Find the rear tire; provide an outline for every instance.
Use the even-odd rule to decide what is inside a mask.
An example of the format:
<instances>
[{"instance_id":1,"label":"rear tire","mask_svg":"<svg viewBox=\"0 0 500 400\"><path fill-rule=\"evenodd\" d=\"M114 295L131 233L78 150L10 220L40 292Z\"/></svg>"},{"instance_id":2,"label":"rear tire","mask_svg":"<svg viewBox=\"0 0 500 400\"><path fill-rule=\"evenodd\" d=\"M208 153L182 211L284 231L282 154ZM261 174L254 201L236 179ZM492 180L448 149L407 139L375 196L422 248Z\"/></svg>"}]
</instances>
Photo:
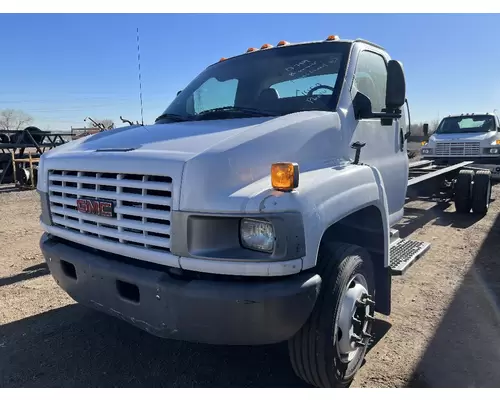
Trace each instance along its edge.
<instances>
[{"instance_id":1,"label":"rear tire","mask_svg":"<svg viewBox=\"0 0 500 400\"><path fill-rule=\"evenodd\" d=\"M474 214L481 215L486 215L488 211L489 207L490 200L491 194L491 172L488 170L481 170L476 172L474 179L473 189L472 196L472 210Z\"/></svg>"},{"instance_id":2,"label":"rear tire","mask_svg":"<svg viewBox=\"0 0 500 400\"><path fill-rule=\"evenodd\" d=\"M300 330L290 339L288 344L291 363L296 375L311 385L318 387L344 387L349 386L363 362L371 332L375 305L371 299L375 297L375 290L372 261L367 251L358 246L342 243L328 243L321 246L317 264L318 272L322 278L322 287L314 308L308 320ZM350 334L357 333L357 339Z\"/></svg>"},{"instance_id":3,"label":"rear tire","mask_svg":"<svg viewBox=\"0 0 500 400\"><path fill-rule=\"evenodd\" d=\"M1 133L0 134L0 143L5 144L11 143L10 142L10 138L7 134Z\"/></svg>"},{"instance_id":4,"label":"rear tire","mask_svg":"<svg viewBox=\"0 0 500 400\"><path fill-rule=\"evenodd\" d=\"M460 170L458 176L457 180L455 184L455 195L454 197L456 212L466 214L470 213L472 206L472 186L474 175L474 171L470 170Z\"/></svg>"}]
</instances>

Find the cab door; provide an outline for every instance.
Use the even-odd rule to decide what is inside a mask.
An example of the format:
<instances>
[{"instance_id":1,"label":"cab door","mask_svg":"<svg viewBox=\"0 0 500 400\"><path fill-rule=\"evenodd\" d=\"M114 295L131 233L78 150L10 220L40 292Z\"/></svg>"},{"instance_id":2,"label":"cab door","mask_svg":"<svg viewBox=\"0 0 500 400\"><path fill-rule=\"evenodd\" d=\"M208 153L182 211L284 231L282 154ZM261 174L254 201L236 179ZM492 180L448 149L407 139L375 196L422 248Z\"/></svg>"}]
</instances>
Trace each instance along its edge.
<instances>
[{"instance_id":1,"label":"cab door","mask_svg":"<svg viewBox=\"0 0 500 400\"><path fill-rule=\"evenodd\" d=\"M380 171L387 196L390 226L399 221L403 215L408 179L408 160L405 140L404 136L405 124L404 118L398 119L393 119L390 125L384 125L381 118L365 118L354 121L354 130L352 138L353 143L357 141L367 144L361 150L360 162L376 167ZM387 77L387 56L370 48L361 50L358 55L351 92L352 100L358 91L364 94L370 100L373 113L382 112L385 108Z\"/></svg>"}]
</instances>

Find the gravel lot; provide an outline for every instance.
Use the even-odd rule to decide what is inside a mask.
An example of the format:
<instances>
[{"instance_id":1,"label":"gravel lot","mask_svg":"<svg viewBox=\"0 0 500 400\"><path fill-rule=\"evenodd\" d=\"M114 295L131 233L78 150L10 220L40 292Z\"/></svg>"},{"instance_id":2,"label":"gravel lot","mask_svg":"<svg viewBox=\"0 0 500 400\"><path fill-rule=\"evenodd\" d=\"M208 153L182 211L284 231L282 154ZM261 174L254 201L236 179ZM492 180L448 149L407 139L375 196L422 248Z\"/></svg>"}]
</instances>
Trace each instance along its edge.
<instances>
[{"instance_id":1,"label":"gravel lot","mask_svg":"<svg viewBox=\"0 0 500 400\"><path fill-rule=\"evenodd\" d=\"M288 360L286 345L254 347L236 347L197 345L156 338L125 323L74 303L55 283L49 274L38 247L41 230L38 223L39 207L37 194L33 191L15 192L5 185L0 191L0 387L28 386L45 387L127 386L172 387L304 387L303 383L294 375ZM471 216L456 216L453 205L422 202L407 204L407 217L400 227L402 235L431 242L431 250L403 277L393 279L393 313L389 318L381 317L376 321L376 341L353 385L357 387L485 387L500 386L500 216L500 201L493 201L488 216L479 220ZM500 199L500 184L493 190L493 198Z\"/></svg>"}]
</instances>

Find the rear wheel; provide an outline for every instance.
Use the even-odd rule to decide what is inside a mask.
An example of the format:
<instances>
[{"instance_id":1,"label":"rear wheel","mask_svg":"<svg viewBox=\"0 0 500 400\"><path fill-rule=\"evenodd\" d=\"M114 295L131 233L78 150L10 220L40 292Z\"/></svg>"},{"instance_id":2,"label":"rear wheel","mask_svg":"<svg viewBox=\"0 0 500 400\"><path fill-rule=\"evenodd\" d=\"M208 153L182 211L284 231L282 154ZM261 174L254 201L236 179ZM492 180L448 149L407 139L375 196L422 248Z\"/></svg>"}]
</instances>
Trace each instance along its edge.
<instances>
[{"instance_id":1,"label":"rear wheel","mask_svg":"<svg viewBox=\"0 0 500 400\"><path fill-rule=\"evenodd\" d=\"M456 212L461 213L470 213L472 206L472 186L474 175L474 171L470 170L460 170L458 176L457 180L455 184L455 195L454 197Z\"/></svg>"},{"instance_id":2,"label":"rear wheel","mask_svg":"<svg viewBox=\"0 0 500 400\"><path fill-rule=\"evenodd\" d=\"M289 341L289 354L294 371L299 377L313 386L322 387L344 387L349 385L362 364L370 338L375 304L373 300L375 293L372 262L368 253L361 247L343 243L329 243L322 246L318 259L318 269L323 281L321 291L313 311L305 325Z\"/></svg>"},{"instance_id":3,"label":"rear wheel","mask_svg":"<svg viewBox=\"0 0 500 400\"><path fill-rule=\"evenodd\" d=\"M0 143L5 144L11 143L10 142L10 138L7 134L1 133L0 134Z\"/></svg>"},{"instance_id":4,"label":"rear wheel","mask_svg":"<svg viewBox=\"0 0 500 400\"><path fill-rule=\"evenodd\" d=\"M480 215L486 215L488 211L491 195L491 172L488 170L481 170L477 171L474 177L474 181L472 195L472 209L473 213Z\"/></svg>"}]
</instances>

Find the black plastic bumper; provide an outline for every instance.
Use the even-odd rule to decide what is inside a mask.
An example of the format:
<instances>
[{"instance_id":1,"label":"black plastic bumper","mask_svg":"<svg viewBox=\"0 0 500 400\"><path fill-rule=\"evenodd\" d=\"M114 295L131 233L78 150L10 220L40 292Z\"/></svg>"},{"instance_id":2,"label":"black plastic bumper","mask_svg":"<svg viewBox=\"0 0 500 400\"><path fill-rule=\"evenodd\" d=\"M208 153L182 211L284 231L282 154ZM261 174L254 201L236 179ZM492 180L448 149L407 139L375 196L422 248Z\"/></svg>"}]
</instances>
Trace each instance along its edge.
<instances>
[{"instance_id":1,"label":"black plastic bumper","mask_svg":"<svg viewBox=\"0 0 500 400\"><path fill-rule=\"evenodd\" d=\"M435 161L436 164L440 164L449 165L460 163L466 161L471 161L475 164L482 165L480 164L487 165L500 165L500 157L471 157L467 158L457 157L442 157L430 155L422 155L421 160L430 160Z\"/></svg>"},{"instance_id":2,"label":"black plastic bumper","mask_svg":"<svg viewBox=\"0 0 500 400\"><path fill-rule=\"evenodd\" d=\"M156 336L202 343L247 345L268 344L287 340L297 332L306 321L312 311L321 286L321 278L314 274L302 274L268 282L234 282L202 280L187 280L176 278L165 272L134 266L133 260L128 263L74 248L44 234L41 239L40 245L52 275L56 281L75 301L122 319Z\"/></svg>"}]
</instances>

